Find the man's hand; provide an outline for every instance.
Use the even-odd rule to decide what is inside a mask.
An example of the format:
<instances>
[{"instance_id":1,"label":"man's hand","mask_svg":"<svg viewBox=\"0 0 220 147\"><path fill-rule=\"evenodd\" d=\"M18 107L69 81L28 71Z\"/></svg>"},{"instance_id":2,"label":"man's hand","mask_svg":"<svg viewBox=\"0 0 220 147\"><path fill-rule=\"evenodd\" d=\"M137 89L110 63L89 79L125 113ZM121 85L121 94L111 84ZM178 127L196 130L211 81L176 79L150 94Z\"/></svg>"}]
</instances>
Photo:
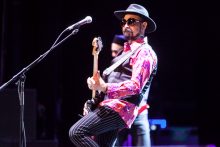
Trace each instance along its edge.
<instances>
[{"instance_id":1,"label":"man's hand","mask_svg":"<svg viewBox=\"0 0 220 147\"><path fill-rule=\"evenodd\" d=\"M91 100L87 100L84 105L83 110L83 114L84 116L88 114L91 110L89 105L88 102L89 101Z\"/></svg>"},{"instance_id":2,"label":"man's hand","mask_svg":"<svg viewBox=\"0 0 220 147\"><path fill-rule=\"evenodd\" d=\"M96 103L93 99L91 100L87 100L84 105L83 112L83 114L84 116L88 114L89 112L94 110L98 104L99 103Z\"/></svg>"},{"instance_id":3,"label":"man's hand","mask_svg":"<svg viewBox=\"0 0 220 147\"><path fill-rule=\"evenodd\" d=\"M100 74L99 70L93 77L89 77L87 80L87 82L89 89L94 90L96 90L101 91L105 93L107 89L107 85L101 77Z\"/></svg>"}]
</instances>

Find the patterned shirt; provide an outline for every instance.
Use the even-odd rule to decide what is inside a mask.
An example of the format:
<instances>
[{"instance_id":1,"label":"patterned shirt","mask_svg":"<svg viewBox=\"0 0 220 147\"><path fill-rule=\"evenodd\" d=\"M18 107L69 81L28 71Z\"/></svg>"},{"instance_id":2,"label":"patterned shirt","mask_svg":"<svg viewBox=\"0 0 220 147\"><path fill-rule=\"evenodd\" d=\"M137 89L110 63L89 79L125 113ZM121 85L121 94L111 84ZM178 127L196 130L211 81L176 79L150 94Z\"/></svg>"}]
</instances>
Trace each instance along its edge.
<instances>
[{"instance_id":1,"label":"patterned shirt","mask_svg":"<svg viewBox=\"0 0 220 147\"><path fill-rule=\"evenodd\" d=\"M146 83L148 81L153 70L157 65L157 58L156 54L148 43L146 37L142 42L138 41L139 42L134 42L130 45L130 49L133 50L137 49L137 51L130 57L130 61L129 62L132 68L132 72L131 79L126 80L118 83L107 83L107 92L106 90L107 99L106 99L100 103L100 107L106 105L110 107L119 114L124 121L127 125L130 128L136 117L138 113L138 107L134 104L127 101L122 100L121 98L128 95L135 95L139 94ZM144 41L145 45L142 45Z\"/></svg>"}]
</instances>

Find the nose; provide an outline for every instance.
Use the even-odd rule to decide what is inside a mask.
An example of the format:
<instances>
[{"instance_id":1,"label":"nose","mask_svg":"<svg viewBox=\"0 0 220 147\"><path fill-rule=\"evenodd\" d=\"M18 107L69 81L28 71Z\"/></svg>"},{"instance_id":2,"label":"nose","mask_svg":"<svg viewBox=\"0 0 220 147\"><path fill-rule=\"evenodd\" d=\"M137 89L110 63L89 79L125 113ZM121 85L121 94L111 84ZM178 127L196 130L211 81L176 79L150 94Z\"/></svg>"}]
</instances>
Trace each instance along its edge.
<instances>
[{"instance_id":1,"label":"nose","mask_svg":"<svg viewBox=\"0 0 220 147\"><path fill-rule=\"evenodd\" d=\"M128 23L126 22L124 26L125 27L129 27Z\"/></svg>"}]
</instances>

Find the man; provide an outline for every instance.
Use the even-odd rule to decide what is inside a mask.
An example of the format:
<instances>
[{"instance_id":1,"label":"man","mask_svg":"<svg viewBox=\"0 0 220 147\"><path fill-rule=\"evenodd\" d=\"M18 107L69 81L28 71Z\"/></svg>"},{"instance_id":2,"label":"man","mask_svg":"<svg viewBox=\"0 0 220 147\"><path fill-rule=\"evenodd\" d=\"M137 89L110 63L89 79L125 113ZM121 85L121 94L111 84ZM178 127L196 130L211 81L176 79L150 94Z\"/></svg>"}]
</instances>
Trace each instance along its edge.
<instances>
[{"instance_id":1,"label":"man","mask_svg":"<svg viewBox=\"0 0 220 147\"><path fill-rule=\"evenodd\" d=\"M147 92L147 94L142 100L139 106L138 114L131 127L132 128L125 128L121 130L118 134L117 140L116 142L116 146L140 146L138 147L143 146L145 147L150 146L151 142L150 137L150 133L148 117L148 110L147 110L149 106L147 105L147 101L149 92L149 88ZM124 44L126 41L124 35L115 35L112 41L111 45L112 57L114 57L114 58L118 56L122 53ZM147 39L147 38L145 38L146 40L144 41L148 42Z\"/></svg>"},{"instance_id":2,"label":"man","mask_svg":"<svg viewBox=\"0 0 220 147\"><path fill-rule=\"evenodd\" d=\"M115 57L119 55L123 50L124 44L126 41L125 37L123 36L125 35L115 35L111 44L111 47L112 57Z\"/></svg>"},{"instance_id":3,"label":"man","mask_svg":"<svg viewBox=\"0 0 220 147\"><path fill-rule=\"evenodd\" d=\"M148 117L148 110L149 106L147 103L149 93L150 85L149 87L145 93L145 95L139 105L138 110L138 114L136 118L130 128L125 128L121 130L118 134L116 145L117 146L121 147L122 146L128 146L145 147L149 147L151 146L150 129ZM146 36L145 38L145 42L148 42Z\"/></svg>"},{"instance_id":4,"label":"man","mask_svg":"<svg viewBox=\"0 0 220 147\"><path fill-rule=\"evenodd\" d=\"M123 53L115 58L119 59L123 56L133 52L133 54L112 72L101 77L98 71L94 76L87 79L87 82L89 89L98 91L104 94L104 100L100 102L98 107L93 111L90 112L78 121L70 128L69 133L70 139L75 146L80 147L88 146L89 147L109 147L114 146L118 131L124 128L130 128L138 114L138 107L141 101L149 87L152 79L153 74L157 67L157 56L150 46L144 39L145 33L149 33L156 30L156 24L149 16L148 11L143 6L136 4L130 4L126 10L114 11L115 16L120 20L123 34L128 42L125 43ZM91 137L95 135L95 138Z\"/></svg>"}]
</instances>

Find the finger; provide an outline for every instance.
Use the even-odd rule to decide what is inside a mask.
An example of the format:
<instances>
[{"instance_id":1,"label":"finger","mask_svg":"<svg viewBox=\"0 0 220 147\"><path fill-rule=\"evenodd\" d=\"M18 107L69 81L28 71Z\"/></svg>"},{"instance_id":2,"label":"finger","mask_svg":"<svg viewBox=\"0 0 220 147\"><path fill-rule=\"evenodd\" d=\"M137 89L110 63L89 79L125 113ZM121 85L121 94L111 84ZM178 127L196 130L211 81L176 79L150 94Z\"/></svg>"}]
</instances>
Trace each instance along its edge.
<instances>
[{"instance_id":1,"label":"finger","mask_svg":"<svg viewBox=\"0 0 220 147\"><path fill-rule=\"evenodd\" d=\"M89 77L87 80L87 84L88 84L92 85L96 83L95 82L94 77Z\"/></svg>"},{"instance_id":2,"label":"finger","mask_svg":"<svg viewBox=\"0 0 220 147\"><path fill-rule=\"evenodd\" d=\"M91 77L87 78L87 84L89 85L90 84L91 86L92 81L91 83L91 78L89 78Z\"/></svg>"},{"instance_id":3,"label":"finger","mask_svg":"<svg viewBox=\"0 0 220 147\"><path fill-rule=\"evenodd\" d=\"M90 90L91 85L90 78L87 78L87 85Z\"/></svg>"},{"instance_id":4,"label":"finger","mask_svg":"<svg viewBox=\"0 0 220 147\"><path fill-rule=\"evenodd\" d=\"M88 88L92 90L93 88L93 86L92 85L88 85Z\"/></svg>"},{"instance_id":5,"label":"finger","mask_svg":"<svg viewBox=\"0 0 220 147\"><path fill-rule=\"evenodd\" d=\"M90 78L87 78L87 84L89 89L92 89L94 84L95 84L95 82L92 78L88 77Z\"/></svg>"},{"instance_id":6,"label":"finger","mask_svg":"<svg viewBox=\"0 0 220 147\"><path fill-rule=\"evenodd\" d=\"M83 114L84 116L88 114L88 110L84 108L83 110Z\"/></svg>"},{"instance_id":7,"label":"finger","mask_svg":"<svg viewBox=\"0 0 220 147\"><path fill-rule=\"evenodd\" d=\"M90 80L92 85L96 84L95 83L95 81L92 77Z\"/></svg>"}]
</instances>

